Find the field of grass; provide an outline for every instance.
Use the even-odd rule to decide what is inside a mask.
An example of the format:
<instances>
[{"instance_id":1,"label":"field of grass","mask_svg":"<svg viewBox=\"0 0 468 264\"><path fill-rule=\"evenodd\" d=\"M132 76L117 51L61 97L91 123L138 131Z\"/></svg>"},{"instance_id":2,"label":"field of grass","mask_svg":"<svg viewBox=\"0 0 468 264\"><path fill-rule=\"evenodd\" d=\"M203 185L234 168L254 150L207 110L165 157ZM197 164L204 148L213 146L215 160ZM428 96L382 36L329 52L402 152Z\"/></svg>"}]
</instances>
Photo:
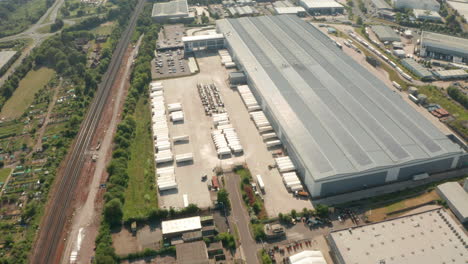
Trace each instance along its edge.
<instances>
[{"instance_id":1,"label":"field of grass","mask_svg":"<svg viewBox=\"0 0 468 264\"><path fill-rule=\"evenodd\" d=\"M23 130L24 124L23 124L19 122L6 122L8 123L1 124L0 127L0 139L12 136L21 134Z\"/></svg>"},{"instance_id":2,"label":"field of grass","mask_svg":"<svg viewBox=\"0 0 468 264\"><path fill-rule=\"evenodd\" d=\"M128 165L128 176L129 174L128 186L125 193L124 216L124 220L130 217L135 217L146 216L149 209L158 207L157 198L157 191L155 185L155 172L153 158L153 144L150 129L151 112L148 104L144 99L140 99L136 106L134 117L137 124L136 129L136 134L131 143L130 152L130 159Z\"/></svg>"},{"instance_id":3,"label":"field of grass","mask_svg":"<svg viewBox=\"0 0 468 264\"><path fill-rule=\"evenodd\" d=\"M0 9L1 11L5 10L8 18L0 20L0 36L4 36L11 35L18 33L27 29L30 25L34 23L44 14L47 9L46 0L31 0L27 1L23 1L26 3L22 4L16 3L8 7L2 5L0 0Z\"/></svg>"},{"instance_id":4,"label":"field of grass","mask_svg":"<svg viewBox=\"0 0 468 264\"><path fill-rule=\"evenodd\" d=\"M23 80L20 81L19 86L14 92L11 98L6 102L1 111L0 117L8 119L20 117L29 106L33 102L35 94L42 88L52 79L55 74L55 71L51 69L43 67L38 70L33 70L28 73Z\"/></svg>"},{"instance_id":5,"label":"field of grass","mask_svg":"<svg viewBox=\"0 0 468 264\"><path fill-rule=\"evenodd\" d=\"M102 35L109 35L111 34L113 29L115 26L115 22L106 22L95 28L91 30L91 33Z\"/></svg>"},{"instance_id":6,"label":"field of grass","mask_svg":"<svg viewBox=\"0 0 468 264\"><path fill-rule=\"evenodd\" d=\"M0 181L1 183L5 183L6 179L9 175L10 174L12 169L10 168L4 168L0 169Z\"/></svg>"}]
</instances>

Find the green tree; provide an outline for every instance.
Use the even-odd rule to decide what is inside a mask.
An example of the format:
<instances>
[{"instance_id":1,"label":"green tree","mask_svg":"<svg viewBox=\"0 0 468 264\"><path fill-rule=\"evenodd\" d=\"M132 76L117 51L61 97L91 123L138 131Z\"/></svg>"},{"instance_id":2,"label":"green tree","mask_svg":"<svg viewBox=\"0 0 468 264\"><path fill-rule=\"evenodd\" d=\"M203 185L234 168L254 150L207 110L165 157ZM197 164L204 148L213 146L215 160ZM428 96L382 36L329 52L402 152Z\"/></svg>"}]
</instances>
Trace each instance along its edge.
<instances>
[{"instance_id":1,"label":"green tree","mask_svg":"<svg viewBox=\"0 0 468 264\"><path fill-rule=\"evenodd\" d=\"M316 212L319 217L323 217L323 218L328 216L329 214L329 207L326 205L321 204L317 204L315 207Z\"/></svg>"},{"instance_id":2,"label":"green tree","mask_svg":"<svg viewBox=\"0 0 468 264\"><path fill-rule=\"evenodd\" d=\"M115 198L110 201L106 203L104 210L104 215L106 222L107 222L112 226L116 226L120 224L121 224L123 213L122 208L122 204L120 200L116 198Z\"/></svg>"},{"instance_id":3,"label":"green tree","mask_svg":"<svg viewBox=\"0 0 468 264\"><path fill-rule=\"evenodd\" d=\"M356 24L358 25L362 25L363 23L363 21L361 17L359 15L356 20Z\"/></svg>"},{"instance_id":4,"label":"green tree","mask_svg":"<svg viewBox=\"0 0 468 264\"><path fill-rule=\"evenodd\" d=\"M225 232L217 235L216 238L218 241L222 241L223 247L227 248L228 249L234 250L236 247L235 239L233 235L227 232Z\"/></svg>"},{"instance_id":5,"label":"green tree","mask_svg":"<svg viewBox=\"0 0 468 264\"><path fill-rule=\"evenodd\" d=\"M224 189L220 189L217 194L217 199L218 203L222 203L225 207L226 210L230 210L231 208L231 206L229 198L229 193L223 188Z\"/></svg>"}]
</instances>

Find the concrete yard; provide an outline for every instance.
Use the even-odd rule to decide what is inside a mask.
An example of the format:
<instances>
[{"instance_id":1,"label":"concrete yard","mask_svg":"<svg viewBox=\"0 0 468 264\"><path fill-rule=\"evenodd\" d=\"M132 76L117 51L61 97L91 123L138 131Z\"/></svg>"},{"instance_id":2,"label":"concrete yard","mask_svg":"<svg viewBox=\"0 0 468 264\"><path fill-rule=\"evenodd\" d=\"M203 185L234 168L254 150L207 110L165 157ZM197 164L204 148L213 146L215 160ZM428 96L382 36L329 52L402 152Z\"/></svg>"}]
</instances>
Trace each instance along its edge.
<instances>
[{"instance_id":1,"label":"concrete yard","mask_svg":"<svg viewBox=\"0 0 468 264\"><path fill-rule=\"evenodd\" d=\"M253 176L261 174L264 181L266 192L264 196L266 210L269 216L276 216L281 212L288 212L293 209L301 210L305 207L309 209L313 208L310 200L304 200L296 199L292 194L287 192L279 172L275 169L269 170L268 165L274 165L272 153L267 149L249 115L237 91L229 88L227 81L228 73L222 65L218 53L206 54L197 54L197 59L200 69L200 73L196 75L163 81L165 99L167 104L178 102L182 103L185 119L183 123L174 125L170 123L170 136L189 135L190 139L188 143L174 145L173 151L174 155L193 152L195 162L175 167L176 180L178 184L178 190L165 191L160 194L160 202L162 207L183 207L183 195L187 193L189 203L195 203L202 207L207 207L211 205L209 191L207 186L213 174L213 169L217 166L229 171L233 166L240 164L247 164ZM218 159L210 133L213 128L212 117L206 116L197 89L197 83L209 84L214 83L219 89L231 121L237 132L244 150L244 155L227 157L222 160ZM202 182L200 177L208 173L208 181Z\"/></svg>"},{"instance_id":2,"label":"concrete yard","mask_svg":"<svg viewBox=\"0 0 468 264\"><path fill-rule=\"evenodd\" d=\"M16 51L1 51L0 49L0 70L16 53Z\"/></svg>"}]
</instances>

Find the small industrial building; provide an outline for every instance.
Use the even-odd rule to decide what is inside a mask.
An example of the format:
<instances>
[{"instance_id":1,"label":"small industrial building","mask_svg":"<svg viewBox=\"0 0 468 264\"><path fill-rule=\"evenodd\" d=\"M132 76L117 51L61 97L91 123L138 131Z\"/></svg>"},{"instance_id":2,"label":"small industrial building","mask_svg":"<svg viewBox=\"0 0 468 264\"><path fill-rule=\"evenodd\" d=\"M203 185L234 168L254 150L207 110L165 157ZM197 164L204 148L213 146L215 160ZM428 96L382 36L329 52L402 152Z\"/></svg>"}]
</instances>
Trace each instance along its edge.
<instances>
[{"instance_id":1,"label":"small industrial building","mask_svg":"<svg viewBox=\"0 0 468 264\"><path fill-rule=\"evenodd\" d=\"M393 0L393 5L395 9L402 9L406 8L411 9L420 9L433 11L438 12L440 9L440 3L435 0Z\"/></svg>"},{"instance_id":2,"label":"small industrial building","mask_svg":"<svg viewBox=\"0 0 468 264\"><path fill-rule=\"evenodd\" d=\"M468 155L430 122L379 79L337 47L327 35L296 16L290 15L279 15L217 20L217 30L225 35L225 44L237 66L246 75L247 83L297 170L298 174L312 196L327 196L367 188L397 181L405 181L423 173L431 174L465 166Z\"/></svg>"},{"instance_id":3,"label":"small industrial building","mask_svg":"<svg viewBox=\"0 0 468 264\"><path fill-rule=\"evenodd\" d=\"M401 41L401 40L399 36L391 27L382 25L375 25L371 27L372 30L376 35L379 39L379 40L383 42L387 41L392 42L397 42Z\"/></svg>"},{"instance_id":4,"label":"small industrial building","mask_svg":"<svg viewBox=\"0 0 468 264\"><path fill-rule=\"evenodd\" d=\"M335 264L414 264L418 263L431 264L465 263L468 258L466 246L468 242L468 237L452 217L442 209L437 209L362 226L333 231L326 238L335 257Z\"/></svg>"},{"instance_id":5,"label":"small industrial building","mask_svg":"<svg viewBox=\"0 0 468 264\"><path fill-rule=\"evenodd\" d=\"M304 8L302 7L295 6L291 7L274 7L275 13L275 14L280 15L288 14L291 15L293 14L298 16L303 17L306 15L306 12Z\"/></svg>"},{"instance_id":6,"label":"small industrial building","mask_svg":"<svg viewBox=\"0 0 468 264\"><path fill-rule=\"evenodd\" d=\"M393 8L384 0L372 0L371 2L374 7L378 10L386 10L391 11Z\"/></svg>"},{"instance_id":7,"label":"small industrial building","mask_svg":"<svg viewBox=\"0 0 468 264\"><path fill-rule=\"evenodd\" d=\"M395 16L396 16L395 12L394 12L387 10L378 10L377 13L379 17L390 21L394 21L395 20Z\"/></svg>"},{"instance_id":8,"label":"small industrial building","mask_svg":"<svg viewBox=\"0 0 468 264\"><path fill-rule=\"evenodd\" d=\"M442 18L438 12L434 11L419 9L414 9L413 12L414 14L416 19L425 21L424 20L436 22L441 22L442 20Z\"/></svg>"},{"instance_id":9,"label":"small industrial building","mask_svg":"<svg viewBox=\"0 0 468 264\"><path fill-rule=\"evenodd\" d=\"M286 263L293 264L327 264L322 252L320 251L305 250L296 254L292 255L288 257L288 262Z\"/></svg>"},{"instance_id":10,"label":"small industrial building","mask_svg":"<svg viewBox=\"0 0 468 264\"><path fill-rule=\"evenodd\" d=\"M158 2L153 5L152 14L152 18L158 23L167 23L186 22L190 22L194 20L194 16L191 16L189 13L187 0L174 0L167 2Z\"/></svg>"},{"instance_id":11,"label":"small industrial building","mask_svg":"<svg viewBox=\"0 0 468 264\"><path fill-rule=\"evenodd\" d=\"M436 59L448 61L456 63L468 63L468 43L467 39L447 35L424 31L421 35L420 46L420 56L424 57L428 57Z\"/></svg>"},{"instance_id":12,"label":"small industrial building","mask_svg":"<svg viewBox=\"0 0 468 264\"><path fill-rule=\"evenodd\" d=\"M286 0L281 0L283 1L276 1L272 3L273 5L273 7L294 7L294 3L293 5L290 1Z\"/></svg>"},{"instance_id":13,"label":"small industrial building","mask_svg":"<svg viewBox=\"0 0 468 264\"><path fill-rule=\"evenodd\" d=\"M243 17L244 16L251 16L259 13L257 9L255 7L249 6L236 6L232 7L229 7L228 9L229 13L233 16Z\"/></svg>"},{"instance_id":14,"label":"small industrial building","mask_svg":"<svg viewBox=\"0 0 468 264\"><path fill-rule=\"evenodd\" d=\"M195 241L197 242L184 243L176 245L176 258L178 264L208 264L210 263L209 259L206 245L204 241Z\"/></svg>"},{"instance_id":15,"label":"small industrial building","mask_svg":"<svg viewBox=\"0 0 468 264\"><path fill-rule=\"evenodd\" d=\"M344 6L339 3L333 0L300 0L300 5L308 12L312 15L328 15L340 13L340 14L344 12Z\"/></svg>"},{"instance_id":16,"label":"small industrial building","mask_svg":"<svg viewBox=\"0 0 468 264\"><path fill-rule=\"evenodd\" d=\"M468 192L457 182L448 182L437 186L436 190L439 195L443 200L447 202L448 205L457 218L463 223L468 222Z\"/></svg>"},{"instance_id":17,"label":"small industrial building","mask_svg":"<svg viewBox=\"0 0 468 264\"><path fill-rule=\"evenodd\" d=\"M468 77L468 72L464 70L460 69L456 69L454 70L447 70L435 71L433 72L435 76L439 79L443 80L458 79L467 79Z\"/></svg>"},{"instance_id":18,"label":"small industrial building","mask_svg":"<svg viewBox=\"0 0 468 264\"><path fill-rule=\"evenodd\" d=\"M164 221L162 221L162 233L164 238L171 238L183 235L184 233L194 231L201 231L202 229L200 216L194 216L196 217L192 217L172 220Z\"/></svg>"},{"instance_id":19,"label":"small industrial building","mask_svg":"<svg viewBox=\"0 0 468 264\"><path fill-rule=\"evenodd\" d=\"M401 60L401 64L407 69L415 75L423 80L429 80L433 78L433 76L431 72L413 59L411 58L406 58Z\"/></svg>"},{"instance_id":20,"label":"small industrial building","mask_svg":"<svg viewBox=\"0 0 468 264\"><path fill-rule=\"evenodd\" d=\"M209 35L204 35L188 36L182 37L182 41L184 46L185 52L188 52L204 50L216 50L224 48L224 36L221 34L207 34Z\"/></svg>"}]
</instances>

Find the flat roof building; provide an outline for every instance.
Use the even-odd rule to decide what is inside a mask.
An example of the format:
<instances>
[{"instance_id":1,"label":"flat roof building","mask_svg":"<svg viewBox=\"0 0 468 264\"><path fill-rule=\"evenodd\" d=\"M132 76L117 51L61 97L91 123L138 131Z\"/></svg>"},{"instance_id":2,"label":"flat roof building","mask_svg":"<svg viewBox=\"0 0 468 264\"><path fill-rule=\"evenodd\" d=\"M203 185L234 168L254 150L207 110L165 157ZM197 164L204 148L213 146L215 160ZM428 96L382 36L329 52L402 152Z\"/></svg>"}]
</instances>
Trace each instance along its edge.
<instances>
[{"instance_id":1,"label":"flat roof building","mask_svg":"<svg viewBox=\"0 0 468 264\"><path fill-rule=\"evenodd\" d=\"M468 63L468 39L461 38L448 35L440 34L431 32L423 31L421 35L420 48L420 56L449 61L456 63Z\"/></svg>"},{"instance_id":2,"label":"flat roof building","mask_svg":"<svg viewBox=\"0 0 468 264\"><path fill-rule=\"evenodd\" d=\"M288 257L289 264L327 264L322 252L320 251L305 250L296 254L292 255Z\"/></svg>"},{"instance_id":3,"label":"flat roof building","mask_svg":"<svg viewBox=\"0 0 468 264\"><path fill-rule=\"evenodd\" d=\"M391 11L393 8L384 0L372 0L372 5L378 10L386 10Z\"/></svg>"},{"instance_id":4,"label":"flat roof building","mask_svg":"<svg viewBox=\"0 0 468 264\"><path fill-rule=\"evenodd\" d=\"M442 18L438 12L434 11L419 9L414 9L413 11L413 15L414 13L416 19L421 20L435 21L438 22L442 21Z\"/></svg>"},{"instance_id":5,"label":"flat roof building","mask_svg":"<svg viewBox=\"0 0 468 264\"><path fill-rule=\"evenodd\" d=\"M439 195L444 200L445 200L452 211L462 223L468 222L468 194L461 185L457 182L448 182L437 186L436 190Z\"/></svg>"},{"instance_id":6,"label":"flat roof building","mask_svg":"<svg viewBox=\"0 0 468 264\"><path fill-rule=\"evenodd\" d=\"M283 144L312 196L323 196L336 194L397 181L410 180L415 174L440 172L459 167L468 157L460 147L452 142L431 123L375 76L337 47L328 36L296 16L286 15L217 20L217 31L224 33L226 46L238 66L246 75L248 84Z\"/></svg>"},{"instance_id":7,"label":"flat roof building","mask_svg":"<svg viewBox=\"0 0 468 264\"><path fill-rule=\"evenodd\" d=\"M209 260L207 249L206 245L204 241L196 241L198 242L182 243L176 245L176 258L178 264L206 264L210 263Z\"/></svg>"},{"instance_id":8,"label":"flat roof building","mask_svg":"<svg viewBox=\"0 0 468 264\"><path fill-rule=\"evenodd\" d=\"M228 9L229 13L233 16L240 16L238 17L246 16L250 16L258 13L257 9L255 7L249 6L235 6L233 7L229 7Z\"/></svg>"},{"instance_id":9,"label":"flat roof building","mask_svg":"<svg viewBox=\"0 0 468 264\"><path fill-rule=\"evenodd\" d=\"M402 9L406 8L411 9L418 9L429 10L438 12L440 9L440 4L435 0L393 0L393 6L397 9Z\"/></svg>"},{"instance_id":10,"label":"flat roof building","mask_svg":"<svg viewBox=\"0 0 468 264\"><path fill-rule=\"evenodd\" d=\"M189 36L182 37L182 41L184 46L185 51L188 52L202 50L206 49L209 50L216 50L224 48L224 36L221 34L209 34L205 35Z\"/></svg>"},{"instance_id":11,"label":"flat roof building","mask_svg":"<svg viewBox=\"0 0 468 264\"><path fill-rule=\"evenodd\" d=\"M401 41L400 37L399 36L392 28L388 26L379 25L375 25L371 27L372 30L376 35L379 39L379 40L383 42L387 41L392 42L397 42Z\"/></svg>"},{"instance_id":12,"label":"flat roof building","mask_svg":"<svg viewBox=\"0 0 468 264\"><path fill-rule=\"evenodd\" d=\"M194 19L194 17L189 15L188 5L187 0L173 0L168 2L158 2L153 5L152 13L152 17L155 21L159 23L164 22L183 22L190 21Z\"/></svg>"},{"instance_id":13,"label":"flat roof building","mask_svg":"<svg viewBox=\"0 0 468 264\"><path fill-rule=\"evenodd\" d=\"M170 237L180 235L184 233L184 232L195 231L201 231L201 221L199 216L195 216L195 217L184 218L172 220L164 221L162 221L162 233L164 237Z\"/></svg>"},{"instance_id":14,"label":"flat roof building","mask_svg":"<svg viewBox=\"0 0 468 264\"><path fill-rule=\"evenodd\" d=\"M339 3L333 0L300 0L300 5L307 11L312 15L323 15L339 13L343 13L344 11L344 6Z\"/></svg>"},{"instance_id":15,"label":"flat roof building","mask_svg":"<svg viewBox=\"0 0 468 264\"><path fill-rule=\"evenodd\" d=\"M468 77L468 72L464 71L466 70L459 69L455 69L453 70L445 70L435 71L433 72L436 77L442 80L457 79L467 79Z\"/></svg>"},{"instance_id":16,"label":"flat roof building","mask_svg":"<svg viewBox=\"0 0 468 264\"><path fill-rule=\"evenodd\" d=\"M407 69L415 75L423 80L428 80L433 78L433 76L431 72L423 66L411 58L406 58L401 60L401 64Z\"/></svg>"},{"instance_id":17,"label":"flat roof building","mask_svg":"<svg viewBox=\"0 0 468 264\"><path fill-rule=\"evenodd\" d=\"M285 14L294 14L300 16L305 16L306 12L304 8L302 7L295 6L293 7L274 7L275 13L276 14L280 15Z\"/></svg>"},{"instance_id":18,"label":"flat roof building","mask_svg":"<svg viewBox=\"0 0 468 264\"><path fill-rule=\"evenodd\" d=\"M414 264L418 263L431 264L465 263L468 258L467 246L468 238L466 234L449 214L442 209L433 210L366 225L331 232L327 239L336 260L336 264L374 264L378 263L393 264Z\"/></svg>"}]
</instances>

